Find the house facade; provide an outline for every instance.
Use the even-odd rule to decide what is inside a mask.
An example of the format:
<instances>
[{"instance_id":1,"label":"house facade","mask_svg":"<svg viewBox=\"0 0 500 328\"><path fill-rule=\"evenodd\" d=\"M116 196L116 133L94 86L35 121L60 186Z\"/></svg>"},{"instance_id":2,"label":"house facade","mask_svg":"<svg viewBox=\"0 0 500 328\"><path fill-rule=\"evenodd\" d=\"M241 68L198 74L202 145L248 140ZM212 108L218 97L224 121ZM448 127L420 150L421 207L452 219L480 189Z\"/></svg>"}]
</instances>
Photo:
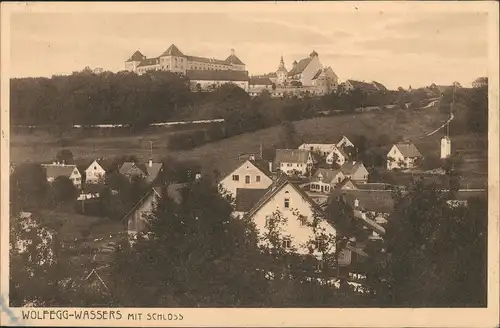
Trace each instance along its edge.
<instances>
[{"instance_id":1,"label":"house facade","mask_svg":"<svg viewBox=\"0 0 500 328\"><path fill-rule=\"evenodd\" d=\"M334 72L331 67L326 67L322 69L319 69L312 79L312 84L315 88L316 94L321 95L327 94L338 89L338 77Z\"/></svg>"},{"instance_id":2,"label":"house facade","mask_svg":"<svg viewBox=\"0 0 500 328\"><path fill-rule=\"evenodd\" d=\"M329 234L336 235L336 231L334 227L324 219L324 214L321 209L307 194L296 187L285 178L280 178L270 187L262 198L248 211L247 216L255 223L258 233L262 236L268 231L266 227L266 222L276 216L280 216L287 219L283 227L284 245L285 248L294 248L298 254L309 254L307 243L315 238L314 232L307 223L312 221L315 215L323 218L320 224ZM266 244L266 241L261 242Z\"/></svg>"},{"instance_id":3,"label":"house facade","mask_svg":"<svg viewBox=\"0 0 500 328\"><path fill-rule=\"evenodd\" d=\"M335 170L319 168L315 173L311 180L310 185L310 191L315 192L328 194L338 185L342 183L345 178L345 176L341 170Z\"/></svg>"},{"instance_id":4,"label":"house facade","mask_svg":"<svg viewBox=\"0 0 500 328\"><path fill-rule=\"evenodd\" d=\"M418 160L423 159L423 156L420 152L416 147L416 146L409 142L401 142L392 146L390 150L387 155L387 170L400 169L412 169L418 167Z\"/></svg>"},{"instance_id":5,"label":"house facade","mask_svg":"<svg viewBox=\"0 0 500 328\"><path fill-rule=\"evenodd\" d=\"M140 51L136 51L125 63L125 67L127 70L135 72L139 74L143 74L147 72L161 70L184 74L189 70L222 70L245 71L245 65L235 54L234 49L231 49L231 53L225 60L221 60L213 58L194 56L190 56L183 54L173 43L169 48L158 57L146 58Z\"/></svg>"},{"instance_id":6,"label":"house facade","mask_svg":"<svg viewBox=\"0 0 500 328\"><path fill-rule=\"evenodd\" d=\"M219 185L223 191L225 191L231 195L235 199L237 199L237 189L267 189L272 183L272 177L271 175L272 163L262 160L246 160L230 173L220 180Z\"/></svg>"},{"instance_id":7,"label":"house facade","mask_svg":"<svg viewBox=\"0 0 500 328\"><path fill-rule=\"evenodd\" d=\"M350 161L346 161L343 166L342 164L341 170L347 178L348 178L356 183L365 183L367 182L369 177L369 173L368 171L362 162Z\"/></svg>"},{"instance_id":8,"label":"house facade","mask_svg":"<svg viewBox=\"0 0 500 328\"><path fill-rule=\"evenodd\" d=\"M343 166L344 164L348 159L348 155L343 151L341 147L335 146L334 146L331 152L327 155L326 159L326 163L330 165L334 164L334 163L340 166Z\"/></svg>"},{"instance_id":9,"label":"house facade","mask_svg":"<svg viewBox=\"0 0 500 328\"><path fill-rule=\"evenodd\" d=\"M104 182L106 175L106 171L102 166L97 160L94 160L85 171L86 175L85 182L88 183L93 184L100 183Z\"/></svg>"},{"instance_id":10,"label":"house facade","mask_svg":"<svg viewBox=\"0 0 500 328\"><path fill-rule=\"evenodd\" d=\"M249 80L248 93L249 91L250 96L256 96L260 95L264 90L268 90L271 95L273 91L273 85L274 83L270 78L266 77L250 77Z\"/></svg>"},{"instance_id":11,"label":"house facade","mask_svg":"<svg viewBox=\"0 0 500 328\"><path fill-rule=\"evenodd\" d=\"M305 175L312 169L314 161L311 152L307 150L291 149L276 149L276 155L274 161L274 167L284 173L288 175L292 175L296 174Z\"/></svg>"},{"instance_id":12,"label":"house facade","mask_svg":"<svg viewBox=\"0 0 500 328\"><path fill-rule=\"evenodd\" d=\"M45 168L46 172L47 182L51 183L57 178L61 176L65 176L71 180L74 186L80 189L82 185L82 178L81 174L76 165L67 165L63 163L55 162L51 164L44 164L41 166Z\"/></svg>"},{"instance_id":13,"label":"house facade","mask_svg":"<svg viewBox=\"0 0 500 328\"><path fill-rule=\"evenodd\" d=\"M313 51L307 58L302 59L298 62L294 60L291 70L287 74L287 84L292 86L295 82L299 82L303 86L313 86L313 79L319 70L323 69L323 66L319 60L319 56L317 52Z\"/></svg>"},{"instance_id":14,"label":"house facade","mask_svg":"<svg viewBox=\"0 0 500 328\"><path fill-rule=\"evenodd\" d=\"M353 143L345 136L342 136L339 142L337 143L337 147L342 147L340 148L349 147L355 147Z\"/></svg>"}]
</instances>

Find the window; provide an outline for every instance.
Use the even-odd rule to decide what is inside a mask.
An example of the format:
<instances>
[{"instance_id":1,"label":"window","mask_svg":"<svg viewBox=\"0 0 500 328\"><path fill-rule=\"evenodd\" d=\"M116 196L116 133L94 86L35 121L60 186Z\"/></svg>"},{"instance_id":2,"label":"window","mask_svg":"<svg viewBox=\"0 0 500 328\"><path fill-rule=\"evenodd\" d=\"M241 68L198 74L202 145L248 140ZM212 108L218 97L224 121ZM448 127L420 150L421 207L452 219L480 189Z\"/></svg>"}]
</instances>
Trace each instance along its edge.
<instances>
[{"instance_id":1,"label":"window","mask_svg":"<svg viewBox=\"0 0 500 328\"><path fill-rule=\"evenodd\" d=\"M293 165L291 163L287 163L287 167L291 167Z\"/></svg>"},{"instance_id":2,"label":"window","mask_svg":"<svg viewBox=\"0 0 500 328\"><path fill-rule=\"evenodd\" d=\"M283 242L283 248L291 248L291 240L287 238L283 239L282 244Z\"/></svg>"},{"instance_id":3,"label":"window","mask_svg":"<svg viewBox=\"0 0 500 328\"><path fill-rule=\"evenodd\" d=\"M248 184L250 183L250 177L251 176L247 175L245 177L245 183Z\"/></svg>"},{"instance_id":4,"label":"window","mask_svg":"<svg viewBox=\"0 0 500 328\"><path fill-rule=\"evenodd\" d=\"M97 170L97 168L98 167L94 166L94 170Z\"/></svg>"},{"instance_id":5,"label":"window","mask_svg":"<svg viewBox=\"0 0 500 328\"><path fill-rule=\"evenodd\" d=\"M239 175L233 175L232 178L233 181L239 181Z\"/></svg>"},{"instance_id":6,"label":"window","mask_svg":"<svg viewBox=\"0 0 500 328\"><path fill-rule=\"evenodd\" d=\"M328 192L329 192L330 187L328 186L329 185L325 186L325 191Z\"/></svg>"},{"instance_id":7,"label":"window","mask_svg":"<svg viewBox=\"0 0 500 328\"><path fill-rule=\"evenodd\" d=\"M256 182L260 182L261 181L261 177L262 176L258 175L256 177Z\"/></svg>"},{"instance_id":8,"label":"window","mask_svg":"<svg viewBox=\"0 0 500 328\"><path fill-rule=\"evenodd\" d=\"M288 191L286 191L285 194L284 203L284 207L285 209L289 209L290 207L290 196Z\"/></svg>"}]
</instances>

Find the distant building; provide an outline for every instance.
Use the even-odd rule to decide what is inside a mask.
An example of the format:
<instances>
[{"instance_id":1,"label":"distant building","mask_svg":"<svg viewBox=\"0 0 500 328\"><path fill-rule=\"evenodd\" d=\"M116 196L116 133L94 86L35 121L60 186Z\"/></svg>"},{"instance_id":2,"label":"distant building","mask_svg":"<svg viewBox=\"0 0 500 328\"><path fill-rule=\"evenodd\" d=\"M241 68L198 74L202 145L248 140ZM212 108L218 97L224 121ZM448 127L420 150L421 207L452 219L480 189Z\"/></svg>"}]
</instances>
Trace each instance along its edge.
<instances>
[{"instance_id":1,"label":"distant building","mask_svg":"<svg viewBox=\"0 0 500 328\"><path fill-rule=\"evenodd\" d=\"M480 77L478 78L472 82L472 87L475 88L479 88L488 86L488 77Z\"/></svg>"},{"instance_id":2,"label":"distant building","mask_svg":"<svg viewBox=\"0 0 500 328\"><path fill-rule=\"evenodd\" d=\"M382 91L386 91L387 89L381 84L377 82L368 82L352 80L347 80L344 84L344 90L347 91L360 90L367 93L370 93Z\"/></svg>"},{"instance_id":3,"label":"distant building","mask_svg":"<svg viewBox=\"0 0 500 328\"><path fill-rule=\"evenodd\" d=\"M448 136L444 136L441 140L441 159L443 159L447 158L451 156L451 140Z\"/></svg>"},{"instance_id":4,"label":"distant building","mask_svg":"<svg viewBox=\"0 0 500 328\"><path fill-rule=\"evenodd\" d=\"M307 150L291 149L276 149L276 155L274 161L274 167L278 170L289 175L299 174L304 175L312 169L314 161L311 152Z\"/></svg>"},{"instance_id":5,"label":"distant building","mask_svg":"<svg viewBox=\"0 0 500 328\"><path fill-rule=\"evenodd\" d=\"M125 67L127 70L135 72L139 74L143 74L149 71L154 71L161 70L184 74L189 70L194 70L211 71L222 70L245 71L245 65L235 54L234 49L231 49L231 54L224 60L212 58L186 55L181 52L173 43L169 48L158 57L146 58L140 51L136 51L125 63Z\"/></svg>"},{"instance_id":6,"label":"distant building","mask_svg":"<svg viewBox=\"0 0 500 328\"><path fill-rule=\"evenodd\" d=\"M75 187L81 188L82 182L82 178L81 174L76 165L67 165L63 163L58 162L54 162L51 164L42 164L46 171L47 181L51 183L56 179L61 176L69 178L72 182Z\"/></svg>"},{"instance_id":7,"label":"distant building","mask_svg":"<svg viewBox=\"0 0 500 328\"><path fill-rule=\"evenodd\" d=\"M220 180L219 184L223 191L230 193L231 196L237 200L237 190L242 189L266 189L272 184L272 176L271 172L272 168L272 163L265 160L255 160L254 158L240 162L237 167Z\"/></svg>"},{"instance_id":8,"label":"distant building","mask_svg":"<svg viewBox=\"0 0 500 328\"><path fill-rule=\"evenodd\" d=\"M319 168L312 177L310 185L309 184L311 192L329 193L338 185L345 179L345 175L339 170L325 169Z\"/></svg>"},{"instance_id":9,"label":"distant building","mask_svg":"<svg viewBox=\"0 0 500 328\"><path fill-rule=\"evenodd\" d=\"M275 89L276 88L276 84L269 78L268 77L264 77L254 76L255 77L250 77L249 82L249 94L252 96L257 96L259 95L265 90L269 91L270 95L273 91L273 85Z\"/></svg>"},{"instance_id":10,"label":"distant building","mask_svg":"<svg viewBox=\"0 0 500 328\"><path fill-rule=\"evenodd\" d=\"M348 161L343 164L340 169L343 173L343 174L354 182L357 183L365 183L368 181L369 173L368 171L362 162L350 161Z\"/></svg>"},{"instance_id":11,"label":"distant building","mask_svg":"<svg viewBox=\"0 0 500 328\"><path fill-rule=\"evenodd\" d=\"M249 77L247 71L214 70L188 70L186 73L186 77L190 80L190 84L191 90L196 91L212 91L224 84L230 83L235 85L239 87L248 92L249 88Z\"/></svg>"},{"instance_id":12,"label":"distant building","mask_svg":"<svg viewBox=\"0 0 500 328\"><path fill-rule=\"evenodd\" d=\"M111 170L111 165L110 161L106 161L102 159L95 159L85 170L85 179L87 184L92 184L103 183L106 177L106 173Z\"/></svg>"},{"instance_id":13,"label":"distant building","mask_svg":"<svg viewBox=\"0 0 500 328\"><path fill-rule=\"evenodd\" d=\"M420 152L415 145L410 142L401 142L394 145L393 146L387 155L387 170L398 169L411 169L417 167L417 160L424 158Z\"/></svg>"},{"instance_id":14,"label":"distant building","mask_svg":"<svg viewBox=\"0 0 500 328\"><path fill-rule=\"evenodd\" d=\"M120 168L118 173L125 175L131 180L135 177L144 178L147 183L154 183L162 169L163 163L154 163L151 159L148 163L144 163L124 162Z\"/></svg>"}]
</instances>

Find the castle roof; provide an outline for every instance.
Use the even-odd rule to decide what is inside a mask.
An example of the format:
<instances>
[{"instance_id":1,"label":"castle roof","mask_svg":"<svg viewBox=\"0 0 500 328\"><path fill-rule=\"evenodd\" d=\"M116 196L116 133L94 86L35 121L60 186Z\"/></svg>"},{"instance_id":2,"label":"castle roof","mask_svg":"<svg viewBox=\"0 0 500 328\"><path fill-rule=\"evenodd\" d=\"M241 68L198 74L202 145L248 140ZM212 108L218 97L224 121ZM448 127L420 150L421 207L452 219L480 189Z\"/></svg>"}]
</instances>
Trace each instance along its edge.
<instances>
[{"instance_id":1,"label":"castle roof","mask_svg":"<svg viewBox=\"0 0 500 328\"><path fill-rule=\"evenodd\" d=\"M141 61L145 59L145 57L138 49L127 61L127 62L136 61Z\"/></svg>"},{"instance_id":2,"label":"castle roof","mask_svg":"<svg viewBox=\"0 0 500 328\"><path fill-rule=\"evenodd\" d=\"M245 65L234 53L232 54L226 58L225 62L228 64L243 65Z\"/></svg>"},{"instance_id":3,"label":"castle roof","mask_svg":"<svg viewBox=\"0 0 500 328\"><path fill-rule=\"evenodd\" d=\"M170 56L185 57L185 55L173 44L159 57L166 56Z\"/></svg>"}]
</instances>

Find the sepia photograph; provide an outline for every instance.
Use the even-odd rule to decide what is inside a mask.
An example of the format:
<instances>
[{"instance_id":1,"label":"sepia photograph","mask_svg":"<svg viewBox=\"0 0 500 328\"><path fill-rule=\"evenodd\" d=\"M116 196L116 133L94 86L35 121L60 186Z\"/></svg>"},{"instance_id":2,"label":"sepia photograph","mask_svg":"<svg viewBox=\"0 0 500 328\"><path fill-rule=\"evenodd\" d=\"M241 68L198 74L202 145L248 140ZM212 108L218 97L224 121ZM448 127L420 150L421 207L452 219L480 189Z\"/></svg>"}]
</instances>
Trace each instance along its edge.
<instances>
[{"instance_id":1,"label":"sepia photograph","mask_svg":"<svg viewBox=\"0 0 500 328\"><path fill-rule=\"evenodd\" d=\"M49 322L53 325L202 325L245 326L245 312L254 326L294 324L294 316L283 310L322 311L322 327L347 322L331 320L338 309L356 309L349 324L385 309L456 309L458 314L474 309L487 311L481 320L498 316L498 2L400 2L250 3L183 3L115 4L2 3L2 135L1 178L2 326ZM203 322L202 310L243 310L240 316ZM303 318L296 325L320 324L319 318Z\"/></svg>"}]
</instances>

